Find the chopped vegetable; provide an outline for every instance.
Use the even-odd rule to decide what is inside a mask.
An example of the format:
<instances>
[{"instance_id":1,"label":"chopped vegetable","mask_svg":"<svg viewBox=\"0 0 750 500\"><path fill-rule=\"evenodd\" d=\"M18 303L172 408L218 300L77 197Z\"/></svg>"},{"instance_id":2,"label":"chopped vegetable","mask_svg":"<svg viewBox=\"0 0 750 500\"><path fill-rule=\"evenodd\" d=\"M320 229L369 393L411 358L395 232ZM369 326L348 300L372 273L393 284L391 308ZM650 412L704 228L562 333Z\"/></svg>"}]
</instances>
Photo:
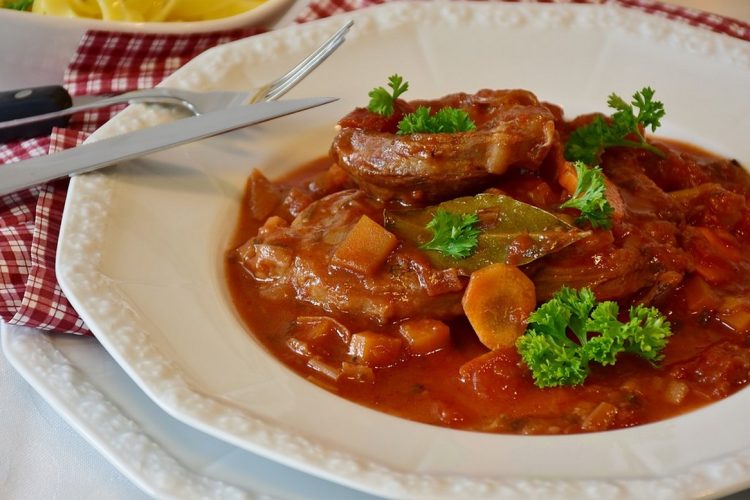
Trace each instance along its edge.
<instances>
[{"instance_id":1,"label":"chopped vegetable","mask_svg":"<svg viewBox=\"0 0 750 500\"><path fill-rule=\"evenodd\" d=\"M419 248L438 251L447 256L458 259L466 258L475 250L478 243L478 236L480 232L476 227L479 220L477 214L455 214L438 207L431 221L425 227L433 232L433 238Z\"/></svg>"},{"instance_id":2,"label":"chopped vegetable","mask_svg":"<svg viewBox=\"0 0 750 500\"><path fill-rule=\"evenodd\" d=\"M593 411L586 416L581 423L581 429L588 432L601 431L607 430L611 425L615 418L618 412L617 407L607 402L601 402L595 407Z\"/></svg>"},{"instance_id":3,"label":"chopped vegetable","mask_svg":"<svg viewBox=\"0 0 750 500\"><path fill-rule=\"evenodd\" d=\"M629 308L629 321L623 323L618 319L619 305L613 301L597 302L592 291L586 287L578 291L564 287L554 296L530 315L528 331L516 341L516 345L522 358L531 371L536 385L540 387L551 387L563 385L577 385L583 383L589 372L589 363L593 361L605 365L613 365L621 352L629 352L654 363L662 358L661 352L671 334L670 325L657 309L640 305ZM578 342L567 336L570 330Z\"/></svg>"},{"instance_id":4,"label":"chopped vegetable","mask_svg":"<svg viewBox=\"0 0 750 500\"><path fill-rule=\"evenodd\" d=\"M257 169L253 169L248 179L246 187L249 209L252 216L255 220L260 221L267 219L282 203L284 195L283 189L269 180Z\"/></svg>"},{"instance_id":5,"label":"chopped vegetable","mask_svg":"<svg viewBox=\"0 0 750 500\"><path fill-rule=\"evenodd\" d=\"M495 349L513 346L526 329L526 321L536 305L536 298L534 285L528 277L516 267L500 263L483 268L473 273L462 299L463 310L482 344L491 349Z\"/></svg>"},{"instance_id":6,"label":"chopped vegetable","mask_svg":"<svg viewBox=\"0 0 750 500\"><path fill-rule=\"evenodd\" d=\"M375 88L368 93L370 100L368 106L368 110L374 113L384 116L390 116L394 110L394 102L399 96L408 90L408 82L404 82L402 77L397 74L390 76L388 85L391 89L391 92L382 87Z\"/></svg>"},{"instance_id":7,"label":"chopped vegetable","mask_svg":"<svg viewBox=\"0 0 750 500\"><path fill-rule=\"evenodd\" d=\"M655 131L665 113L662 102L653 100L654 90L649 87L644 87L641 91L634 94L630 104L626 103L622 98L612 92L608 99L608 106L616 111L608 122L598 115L590 124L579 128L572 133L565 146L565 158L571 161L581 161L589 165L599 164L599 158L605 148L616 146L623 147L641 148L663 157L664 153L659 149L647 142L641 130L650 127L651 131ZM638 108L638 114L635 113L634 108Z\"/></svg>"},{"instance_id":8,"label":"chopped vegetable","mask_svg":"<svg viewBox=\"0 0 750 500\"><path fill-rule=\"evenodd\" d=\"M611 227L611 218L614 211L606 196L605 177L599 167L590 168L580 161L576 161L574 165L577 176L577 185L571 198L561 205L561 208L575 208L581 212L580 216L576 219L576 223L580 225L588 222L592 228L602 228L607 229Z\"/></svg>"},{"instance_id":9,"label":"chopped vegetable","mask_svg":"<svg viewBox=\"0 0 750 500\"><path fill-rule=\"evenodd\" d=\"M415 319L406 321L399 326L399 331L401 335L408 343L410 352L417 355L427 354L444 348L450 345L450 329L444 322L434 319Z\"/></svg>"},{"instance_id":10,"label":"chopped vegetable","mask_svg":"<svg viewBox=\"0 0 750 500\"><path fill-rule=\"evenodd\" d=\"M404 135L422 133L445 133L468 132L476 129L476 125L466 111L460 109L448 107L442 108L433 114L430 114L430 109L421 105L416 111L405 116L398 124L398 135Z\"/></svg>"},{"instance_id":11,"label":"chopped vegetable","mask_svg":"<svg viewBox=\"0 0 750 500\"><path fill-rule=\"evenodd\" d=\"M5 8L15 10L26 11L30 10L33 5L34 0L7 0L2 6Z\"/></svg>"},{"instance_id":12,"label":"chopped vegetable","mask_svg":"<svg viewBox=\"0 0 750 500\"><path fill-rule=\"evenodd\" d=\"M362 215L358 222L354 225L344 240L337 248L332 257L331 263L367 275L372 274L384 263L388 256L398 243L396 236L365 215Z\"/></svg>"},{"instance_id":13,"label":"chopped vegetable","mask_svg":"<svg viewBox=\"0 0 750 500\"><path fill-rule=\"evenodd\" d=\"M349 354L355 363L362 364L369 366L385 366L393 363L399 358L402 342L401 338L370 331L364 331L353 334L349 346Z\"/></svg>"},{"instance_id":14,"label":"chopped vegetable","mask_svg":"<svg viewBox=\"0 0 750 500\"><path fill-rule=\"evenodd\" d=\"M710 311L715 311L721 305L721 299L714 289L698 274L694 274L685 284L681 291L684 298L686 307L691 311L702 313Z\"/></svg>"},{"instance_id":15,"label":"chopped vegetable","mask_svg":"<svg viewBox=\"0 0 750 500\"><path fill-rule=\"evenodd\" d=\"M557 251L587 236L591 233L578 229L562 219L537 207L516 200L508 196L489 193L484 193L471 197L461 197L434 206L421 209L386 210L385 217L386 228L394 233L401 240L424 246L436 234L425 226L436 218L437 212L441 210L455 217L470 215L480 221L470 227L478 232L476 248L465 257L453 256L443 252L428 250L427 255L433 266L440 268L460 268L468 273L497 262L515 265L524 265L543 256ZM450 235L451 229L447 225L442 234Z\"/></svg>"}]
</instances>

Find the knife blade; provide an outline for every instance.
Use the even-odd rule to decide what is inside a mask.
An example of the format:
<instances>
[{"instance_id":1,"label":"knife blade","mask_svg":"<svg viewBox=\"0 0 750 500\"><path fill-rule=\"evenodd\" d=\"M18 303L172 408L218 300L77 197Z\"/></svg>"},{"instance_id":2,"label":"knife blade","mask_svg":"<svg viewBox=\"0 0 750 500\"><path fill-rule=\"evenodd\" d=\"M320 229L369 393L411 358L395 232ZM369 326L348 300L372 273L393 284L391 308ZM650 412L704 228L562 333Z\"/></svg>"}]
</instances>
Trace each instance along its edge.
<instances>
[{"instance_id":1,"label":"knife blade","mask_svg":"<svg viewBox=\"0 0 750 500\"><path fill-rule=\"evenodd\" d=\"M0 195L8 194L18 190L69 175L86 172L180 145L214 136L329 103L339 99L333 96L293 100L264 102L245 106L230 108L180 120L116 136L49 155L0 166Z\"/></svg>"}]
</instances>

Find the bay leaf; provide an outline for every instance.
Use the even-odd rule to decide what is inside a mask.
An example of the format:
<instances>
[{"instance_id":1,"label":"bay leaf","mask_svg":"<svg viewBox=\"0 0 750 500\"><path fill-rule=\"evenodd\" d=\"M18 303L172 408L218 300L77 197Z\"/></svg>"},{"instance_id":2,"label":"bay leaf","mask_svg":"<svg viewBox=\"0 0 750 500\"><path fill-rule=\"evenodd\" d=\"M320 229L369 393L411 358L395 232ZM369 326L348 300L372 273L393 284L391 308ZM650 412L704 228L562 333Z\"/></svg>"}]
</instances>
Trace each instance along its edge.
<instances>
[{"instance_id":1,"label":"bay leaf","mask_svg":"<svg viewBox=\"0 0 750 500\"><path fill-rule=\"evenodd\" d=\"M451 258L433 250L423 250L435 268L457 268L466 272L472 272L488 265L499 262L519 266L529 263L548 254L553 253L591 234L590 231L581 230L562 218L535 206L524 203L505 195L484 192L475 196L456 198L437 205L419 209L385 210L385 227L402 240L421 246L430 241L433 236L432 230L425 228L438 208L457 214L477 214L479 219L478 227L481 231L476 249L469 257L462 259Z\"/></svg>"}]
</instances>

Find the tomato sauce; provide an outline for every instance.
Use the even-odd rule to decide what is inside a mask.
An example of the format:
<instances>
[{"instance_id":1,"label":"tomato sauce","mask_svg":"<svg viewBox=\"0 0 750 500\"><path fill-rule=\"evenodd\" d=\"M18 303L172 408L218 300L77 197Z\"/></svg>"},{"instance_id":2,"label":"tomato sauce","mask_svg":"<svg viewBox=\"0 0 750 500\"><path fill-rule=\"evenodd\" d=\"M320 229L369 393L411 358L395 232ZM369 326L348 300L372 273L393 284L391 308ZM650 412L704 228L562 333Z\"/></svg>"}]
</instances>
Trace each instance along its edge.
<instances>
[{"instance_id":1,"label":"tomato sauce","mask_svg":"<svg viewBox=\"0 0 750 500\"><path fill-rule=\"evenodd\" d=\"M750 374L750 226L747 197L750 192L748 175L737 162L720 159L696 148L672 142L657 141L667 154L664 160L643 151L615 150L606 153L602 163L605 174L618 188L627 210L611 231L601 231L586 240L521 268L535 282L540 302L561 285L594 285L598 299L614 299L624 307L641 301L657 307L671 322L673 334L658 365L622 353L614 366L593 365L584 385L539 389L513 347L490 351L479 342L465 316L444 319L450 330L450 342L432 352L415 355L402 341L396 354L369 366L353 355L346 343L352 333L363 331L399 338L400 319L377 321L299 294L284 281L279 286L268 285L276 267L296 269L295 254L276 242L267 276L237 256L258 240L257 235L291 223L308 206L332 192L353 188L352 181L326 157L305 165L290 176L271 183L257 176L249 181L232 246L226 260L227 281L237 308L250 330L272 354L303 377L347 399L390 414L425 423L473 431L522 434L563 434L629 427L673 417L733 394L747 384ZM545 209L559 205L563 193L543 167L540 171L520 170L498 178L491 187ZM343 291L361 279L354 272L338 273ZM257 216L258 199L274 197L275 208ZM383 207L377 205L371 212L376 220ZM372 301L385 297L375 290ZM339 288L327 288L326 293L338 293ZM372 305L364 298L362 309Z\"/></svg>"}]
</instances>

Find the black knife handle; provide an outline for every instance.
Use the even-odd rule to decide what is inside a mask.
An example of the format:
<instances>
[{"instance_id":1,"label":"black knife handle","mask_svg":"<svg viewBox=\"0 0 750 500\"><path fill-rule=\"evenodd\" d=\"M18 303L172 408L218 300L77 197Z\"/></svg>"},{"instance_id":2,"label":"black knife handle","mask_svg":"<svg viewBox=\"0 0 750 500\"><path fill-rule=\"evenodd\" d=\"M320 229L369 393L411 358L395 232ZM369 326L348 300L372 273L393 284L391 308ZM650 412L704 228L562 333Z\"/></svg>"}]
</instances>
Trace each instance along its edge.
<instances>
[{"instance_id":1,"label":"black knife handle","mask_svg":"<svg viewBox=\"0 0 750 500\"><path fill-rule=\"evenodd\" d=\"M72 98L62 86L45 86L24 89L20 89L0 92L0 122L12 120L61 110L72 106ZM66 116L41 122L4 129L0 129L0 142L49 135L53 127L63 127L68 124L70 117Z\"/></svg>"}]
</instances>

